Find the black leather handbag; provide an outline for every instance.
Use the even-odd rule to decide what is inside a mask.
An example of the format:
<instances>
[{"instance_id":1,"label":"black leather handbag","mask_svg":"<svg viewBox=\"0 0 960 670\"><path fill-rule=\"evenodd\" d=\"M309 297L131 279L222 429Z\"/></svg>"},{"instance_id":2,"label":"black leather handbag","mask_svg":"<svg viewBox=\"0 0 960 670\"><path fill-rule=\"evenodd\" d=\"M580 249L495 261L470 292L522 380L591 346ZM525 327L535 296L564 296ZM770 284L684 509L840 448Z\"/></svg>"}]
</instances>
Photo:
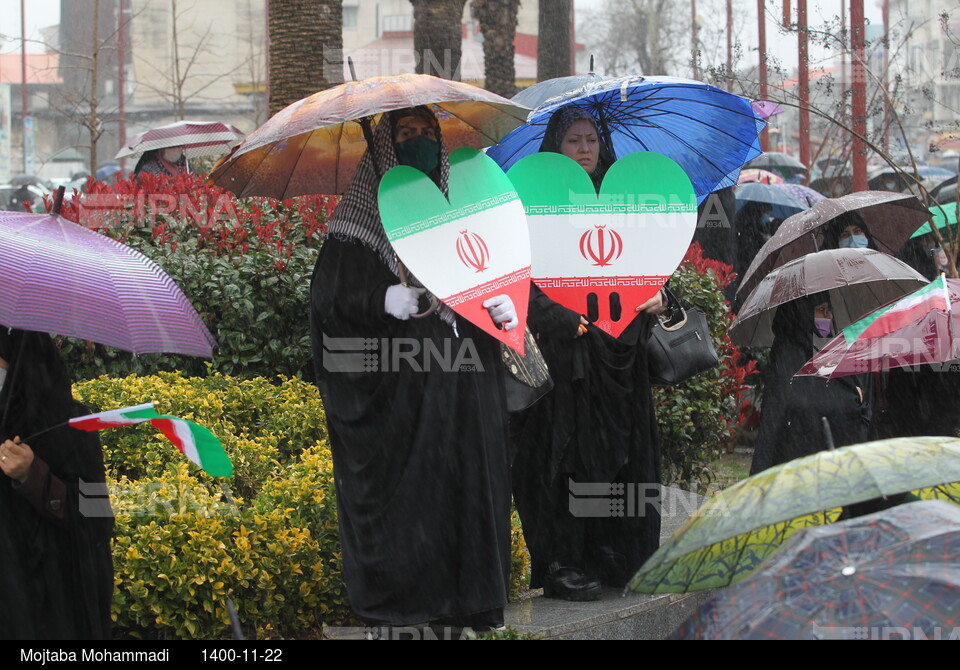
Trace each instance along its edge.
<instances>
[{"instance_id":1,"label":"black leather handbag","mask_svg":"<svg viewBox=\"0 0 960 670\"><path fill-rule=\"evenodd\" d=\"M648 342L648 367L651 384L658 386L672 386L685 382L694 376L711 368L718 363L718 356L712 342L706 318L703 312L697 309L685 309L668 288L664 286L664 292L667 298L667 310L670 314L668 319L659 318L653 327Z\"/></svg>"}]
</instances>

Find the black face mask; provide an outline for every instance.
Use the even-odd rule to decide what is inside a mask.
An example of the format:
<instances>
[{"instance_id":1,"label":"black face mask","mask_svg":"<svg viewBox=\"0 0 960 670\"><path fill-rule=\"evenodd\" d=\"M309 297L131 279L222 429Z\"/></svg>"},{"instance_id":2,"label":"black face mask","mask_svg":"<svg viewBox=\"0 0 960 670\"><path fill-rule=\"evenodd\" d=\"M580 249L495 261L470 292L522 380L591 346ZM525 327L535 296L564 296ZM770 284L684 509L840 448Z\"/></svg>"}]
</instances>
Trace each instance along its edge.
<instances>
[{"instance_id":1,"label":"black face mask","mask_svg":"<svg viewBox=\"0 0 960 670\"><path fill-rule=\"evenodd\" d=\"M427 174L431 172L437 167L439 160L439 146L437 142L422 135L418 135L394 145L398 162L402 165L413 167Z\"/></svg>"}]
</instances>

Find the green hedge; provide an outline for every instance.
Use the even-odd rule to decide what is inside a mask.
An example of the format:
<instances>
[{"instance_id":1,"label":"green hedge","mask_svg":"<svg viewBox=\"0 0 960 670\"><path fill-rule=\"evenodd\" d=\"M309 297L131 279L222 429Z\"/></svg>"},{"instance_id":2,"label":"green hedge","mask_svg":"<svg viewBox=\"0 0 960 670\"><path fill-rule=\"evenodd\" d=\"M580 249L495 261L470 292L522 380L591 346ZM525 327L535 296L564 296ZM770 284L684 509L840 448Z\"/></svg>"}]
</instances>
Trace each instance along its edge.
<instances>
[{"instance_id":1,"label":"green hedge","mask_svg":"<svg viewBox=\"0 0 960 670\"><path fill-rule=\"evenodd\" d=\"M233 600L249 637L318 637L322 625L356 624L343 584L332 466L321 400L315 387L298 379L237 379L214 372L204 379L170 373L115 379L106 376L73 385L75 395L95 411L154 401L159 411L190 419L213 430L234 462L236 472L227 490L186 459L149 424L100 432L117 521L114 543L115 588L112 612L118 637L204 639L230 637L226 598ZM519 522L514 516L512 593L517 593L528 565Z\"/></svg>"}]
</instances>

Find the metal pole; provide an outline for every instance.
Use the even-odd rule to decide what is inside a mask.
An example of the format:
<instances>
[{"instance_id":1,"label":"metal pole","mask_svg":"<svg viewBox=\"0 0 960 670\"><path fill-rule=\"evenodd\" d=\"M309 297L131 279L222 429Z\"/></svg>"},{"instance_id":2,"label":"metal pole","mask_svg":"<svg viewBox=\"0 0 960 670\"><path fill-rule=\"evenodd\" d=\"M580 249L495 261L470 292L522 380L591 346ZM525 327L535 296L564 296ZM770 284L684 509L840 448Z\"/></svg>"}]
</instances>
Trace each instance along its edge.
<instances>
[{"instance_id":1,"label":"metal pole","mask_svg":"<svg viewBox=\"0 0 960 670\"><path fill-rule=\"evenodd\" d=\"M119 11L117 33L118 80L118 139L121 147L126 147L125 110L125 42L126 0L119 0ZM120 157L119 162L121 170L121 176L126 167L126 157Z\"/></svg>"},{"instance_id":2,"label":"metal pole","mask_svg":"<svg viewBox=\"0 0 960 670\"><path fill-rule=\"evenodd\" d=\"M797 7L798 49L799 85L799 150L800 160L809 170L811 166L810 137L809 92L809 69L808 46L807 17L807 0L798 0Z\"/></svg>"},{"instance_id":3,"label":"metal pole","mask_svg":"<svg viewBox=\"0 0 960 670\"><path fill-rule=\"evenodd\" d=\"M691 57L692 79L698 79L698 72L696 55L697 45L697 33L696 10L696 0L690 0L691 10Z\"/></svg>"},{"instance_id":4,"label":"metal pole","mask_svg":"<svg viewBox=\"0 0 960 670\"><path fill-rule=\"evenodd\" d=\"M21 10L21 86L22 112L21 120L22 124L22 139L23 151L22 162L24 175L28 172L27 139L28 96L27 73L26 62L27 58L26 47L26 41L25 0L21 0L20 6Z\"/></svg>"},{"instance_id":5,"label":"metal pole","mask_svg":"<svg viewBox=\"0 0 960 670\"><path fill-rule=\"evenodd\" d=\"M883 62L883 85L889 93L889 53L890 49L889 38L890 34L889 27L889 0L883 0L882 9L882 18L884 29ZM884 98L884 105L883 151L889 152L889 131L892 120L892 111L888 100Z\"/></svg>"},{"instance_id":6,"label":"metal pole","mask_svg":"<svg viewBox=\"0 0 960 670\"><path fill-rule=\"evenodd\" d=\"M732 9L732 0L727 0L726 5L726 49L727 47L726 58L727 90L732 92L733 88L732 55L732 34L733 30Z\"/></svg>"},{"instance_id":7,"label":"metal pole","mask_svg":"<svg viewBox=\"0 0 960 670\"><path fill-rule=\"evenodd\" d=\"M271 59L270 54L271 45L269 20L270 10L270 0L264 0L265 56L265 81L264 85L266 117L269 118L270 100ZM377 29L379 30L379 24Z\"/></svg>"},{"instance_id":8,"label":"metal pole","mask_svg":"<svg viewBox=\"0 0 960 670\"><path fill-rule=\"evenodd\" d=\"M758 13L759 53L759 99L766 100L768 95L767 76L766 44L765 25L765 13L764 0L757 0ZM769 141L767 128L765 127L760 135L760 143L762 151L768 151Z\"/></svg>"},{"instance_id":9,"label":"metal pole","mask_svg":"<svg viewBox=\"0 0 960 670\"><path fill-rule=\"evenodd\" d=\"M575 7L574 9L575 0L570 0L569 21L569 32L570 36L569 45L570 52L569 57L569 73L572 75L576 74L576 50L575 27Z\"/></svg>"},{"instance_id":10,"label":"metal pole","mask_svg":"<svg viewBox=\"0 0 960 670\"><path fill-rule=\"evenodd\" d=\"M858 137L866 137L866 82L864 37L865 29L863 0L850 0L851 47L853 56L851 89L852 95L852 128L855 134L852 142L853 184L853 191L867 191L866 160L866 144Z\"/></svg>"}]
</instances>

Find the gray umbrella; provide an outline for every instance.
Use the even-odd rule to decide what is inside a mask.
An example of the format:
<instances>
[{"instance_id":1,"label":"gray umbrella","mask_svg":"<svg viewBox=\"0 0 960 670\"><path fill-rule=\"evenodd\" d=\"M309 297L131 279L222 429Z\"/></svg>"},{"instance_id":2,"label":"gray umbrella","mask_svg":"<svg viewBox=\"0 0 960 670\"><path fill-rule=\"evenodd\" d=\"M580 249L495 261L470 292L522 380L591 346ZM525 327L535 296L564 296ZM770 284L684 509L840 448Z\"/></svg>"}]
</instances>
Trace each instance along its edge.
<instances>
[{"instance_id":1,"label":"gray umbrella","mask_svg":"<svg viewBox=\"0 0 960 670\"><path fill-rule=\"evenodd\" d=\"M845 213L855 213L860 221L868 227L870 236L881 252L895 253L918 227L933 216L914 195L879 191L861 191L837 198L826 198L808 209L786 219L760 250L745 273L737 291L738 295L747 295L772 269L807 253L818 251L822 244L826 226Z\"/></svg>"},{"instance_id":2,"label":"gray umbrella","mask_svg":"<svg viewBox=\"0 0 960 670\"><path fill-rule=\"evenodd\" d=\"M794 260L771 272L746 299L728 334L735 343L744 346L773 346L772 324L778 307L790 301L828 290L836 328L841 330L874 309L927 285L928 281L911 267L889 255L869 249L833 249L810 254Z\"/></svg>"}]
</instances>

